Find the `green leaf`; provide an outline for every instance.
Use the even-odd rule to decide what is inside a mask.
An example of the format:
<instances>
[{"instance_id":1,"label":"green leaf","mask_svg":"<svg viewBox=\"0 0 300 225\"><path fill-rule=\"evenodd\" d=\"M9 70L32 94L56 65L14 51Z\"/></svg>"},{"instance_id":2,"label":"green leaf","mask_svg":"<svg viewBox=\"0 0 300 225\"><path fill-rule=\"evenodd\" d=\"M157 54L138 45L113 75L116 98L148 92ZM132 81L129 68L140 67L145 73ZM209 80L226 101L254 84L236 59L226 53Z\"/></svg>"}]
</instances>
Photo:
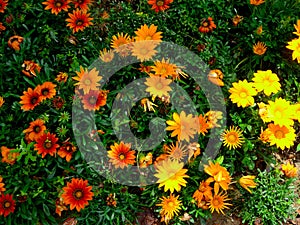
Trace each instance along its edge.
<instances>
[{"instance_id":1,"label":"green leaf","mask_svg":"<svg viewBox=\"0 0 300 225\"><path fill-rule=\"evenodd\" d=\"M50 216L50 212L48 206L45 204L43 204L43 210L47 216Z\"/></svg>"}]
</instances>

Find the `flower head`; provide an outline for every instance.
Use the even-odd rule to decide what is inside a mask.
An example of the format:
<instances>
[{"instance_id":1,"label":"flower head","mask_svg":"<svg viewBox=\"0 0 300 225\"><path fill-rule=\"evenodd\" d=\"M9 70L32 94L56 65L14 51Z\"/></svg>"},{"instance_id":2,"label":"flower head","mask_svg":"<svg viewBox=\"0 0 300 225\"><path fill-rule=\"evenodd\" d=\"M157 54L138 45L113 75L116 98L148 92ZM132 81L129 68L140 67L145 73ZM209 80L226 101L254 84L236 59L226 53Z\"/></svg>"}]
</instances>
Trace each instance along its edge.
<instances>
[{"instance_id":1,"label":"flower head","mask_svg":"<svg viewBox=\"0 0 300 225\"><path fill-rule=\"evenodd\" d=\"M243 141L244 143L244 139L242 136L242 132L239 127L231 126L229 130L228 129L224 131L222 135L221 134L221 139L222 139L225 146L229 147L230 151L232 148L235 149L242 146Z\"/></svg>"},{"instance_id":2,"label":"flower head","mask_svg":"<svg viewBox=\"0 0 300 225\"><path fill-rule=\"evenodd\" d=\"M249 175L241 177L238 181L240 185L250 193L252 193L250 189L248 188L255 188L257 185L258 184L254 182L255 176L251 175Z\"/></svg>"},{"instance_id":3,"label":"flower head","mask_svg":"<svg viewBox=\"0 0 300 225\"><path fill-rule=\"evenodd\" d=\"M48 133L44 133L37 141L37 143L33 146L35 146L34 150L38 151L38 154L41 154L43 159L47 154L48 154L52 156L56 153L56 149L60 146L56 143L58 142L58 138L56 138L56 135L49 132Z\"/></svg>"},{"instance_id":4,"label":"flower head","mask_svg":"<svg viewBox=\"0 0 300 225\"><path fill-rule=\"evenodd\" d=\"M9 194L3 194L1 195L0 196L0 215L4 215L2 216L7 217L9 214L14 212L15 208L15 200L13 200L13 195Z\"/></svg>"},{"instance_id":5,"label":"flower head","mask_svg":"<svg viewBox=\"0 0 300 225\"><path fill-rule=\"evenodd\" d=\"M273 101L269 101L268 111L268 115L270 119L270 120L274 121L274 124L277 124L283 126L283 125L288 126L292 126L294 123L293 119L292 121L293 115L293 109L289 101L286 100L281 98L277 98L273 103Z\"/></svg>"},{"instance_id":6,"label":"flower head","mask_svg":"<svg viewBox=\"0 0 300 225\"><path fill-rule=\"evenodd\" d=\"M281 167L281 171L283 172L286 177L290 178L297 177L297 173L298 171L297 167L295 167L288 162L287 164L282 164Z\"/></svg>"},{"instance_id":7,"label":"flower head","mask_svg":"<svg viewBox=\"0 0 300 225\"><path fill-rule=\"evenodd\" d=\"M0 13L4 13L5 10L7 5L8 5L8 0L0 0Z\"/></svg>"},{"instance_id":8,"label":"flower head","mask_svg":"<svg viewBox=\"0 0 300 225\"><path fill-rule=\"evenodd\" d=\"M298 18L297 23L298 24L294 24L294 28L296 29L296 32L293 32L293 34L297 34L295 35L300 36L300 21Z\"/></svg>"},{"instance_id":9,"label":"flower head","mask_svg":"<svg viewBox=\"0 0 300 225\"><path fill-rule=\"evenodd\" d=\"M152 70L156 76L160 76L164 78L168 78L166 77L171 76L176 73L175 69L176 67L175 65L170 63L169 60L165 60L164 58L160 61L158 60L154 62L155 65L150 67L152 67Z\"/></svg>"},{"instance_id":10,"label":"flower head","mask_svg":"<svg viewBox=\"0 0 300 225\"><path fill-rule=\"evenodd\" d=\"M293 60L297 59L298 63L300 63L300 37L296 38L298 39L293 39L292 41L288 42L289 45L285 47L291 50L293 50L292 56Z\"/></svg>"},{"instance_id":11,"label":"flower head","mask_svg":"<svg viewBox=\"0 0 300 225\"><path fill-rule=\"evenodd\" d=\"M1 149L2 161L3 163L7 163L11 165L12 165L16 162L17 158L19 155L19 153L17 152L13 152L14 149L10 149L5 146L2 146Z\"/></svg>"},{"instance_id":12,"label":"flower head","mask_svg":"<svg viewBox=\"0 0 300 225\"><path fill-rule=\"evenodd\" d=\"M76 72L77 74L77 76L72 78L77 81L79 82L73 85L79 86L78 87L79 89L83 89L84 94L87 94L91 91L89 90L93 90L97 91L100 84L98 83L102 78L102 76L99 76L99 72L94 67L92 70L88 71L87 69L82 69L84 68L80 67L80 72Z\"/></svg>"},{"instance_id":13,"label":"flower head","mask_svg":"<svg viewBox=\"0 0 300 225\"><path fill-rule=\"evenodd\" d=\"M51 13L56 14L56 15L60 12L62 11L60 10L69 11L67 10L71 7L69 6L70 0L48 0L44 2L41 3L45 5L46 5L45 10L50 10L51 8Z\"/></svg>"},{"instance_id":14,"label":"flower head","mask_svg":"<svg viewBox=\"0 0 300 225\"><path fill-rule=\"evenodd\" d=\"M1 96L0 97L0 109L2 107L5 102L4 98Z\"/></svg>"},{"instance_id":15,"label":"flower head","mask_svg":"<svg viewBox=\"0 0 300 225\"><path fill-rule=\"evenodd\" d=\"M263 43L259 41L257 43L253 45L253 52L258 55L262 55L265 54L265 53L267 49L266 45Z\"/></svg>"},{"instance_id":16,"label":"flower head","mask_svg":"<svg viewBox=\"0 0 300 225\"><path fill-rule=\"evenodd\" d=\"M41 119L37 119L34 121L30 122L30 126L28 128L23 131L23 133L28 133L28 137L30 141L37 141L44 133L46 129L46 127L43 120Z\"/></svg>"},{"instance_id":17,"label":"flower head","mask_svg":"<svg viewBox=\"0 0 300 225\"><path fill-rule=\"evenodd\" d=\"M296 141L296 136L295 131L293 127L287 127L283 125L283 126L273 124L269 124L268 126L268 130L271 134L269 138L270 145L275 145L283 150L286 148L291 148L289 147L293 146L295 139Z\"/></svg>"},{"instance_id":18,"label":"flower head","mask_svg":"<svg viewBox=\"0 0 300 225\"><path fill-rule=\"evenodd\" d=\"M197 202L197 206L200 207L204 206L205 204L204 202L210 201L208 200L212 198L212 188L208 182L202 181L200 184L199 188L194 192L193 197Z\"/></svg>"},{"instance_id":19,"label":"flower head","mask_svg":"<svg viewBox=\"0 0 300 225\"><path fill-rule=\"evenodd\" d=\"M77 11L73 10L73 13L68 13L69 18L66 19L66 22L68 22L67 27L70 27L73 31L73 33L77 32L80 30L82 31L87 27L94 24L90 21L94 19L90 17L89 18L90 14L85 11L82 11L78 9L75 10Z\"/></svg>"},{"instance_id":20,"label":"flower head","mask_svg":"<svg viewBox=\"0 0 300 225\"><path fill-rule=\"evenodd\" d=\"M161 42L162 36L162 32L158 32L157 30L157 26L156 26L153 24L149 25L151 26L149 27L145 24L140 27L140 28L135 31L136 36L135 39L137 41L149 40L153 40L157 42L154 43L159 43L160 40Z\"/></svg>"},{"instance_id":21,"label":"flower head","mask_svg":"<svg viewBox=\"0 0 300 225\"><path fill-rule=\"evenodd\" d=\"M223 210L230 208L227 206L229 206L233 205L229 203L226 203L226 201L230 200L227 195L227 194L223 193L225 194L219 193L221 194L215 193L215 195L210 199L209 203L209 207L211 211L211 213L213 213L215 209L218 213L222 212L220 213L224 214Z\"/></svg>"},{"instance_id":22,"label":"flower head","mask_svg":"<svg viewBox=\"0 0 300 225\"><path fill-rule=\"evenodd\" d=\"M108 91L100 90L91 90L85 95L84 95L82 100L83 104L83 108L90 111L99 110L101 106L102 106L106 105L107 95Z\"/></svg>"},{"instance_id":23,"label":"flower head","mask_svg":"<svg viewBox=\"0 0 300 225\"><path fill-rule=\"evenodd\" d=\"M250 4L253 5L259 5L265 2L265 0L250 0Z\"/></svg>"},{"instance_id":24,"label":"flower head","mask_svg":"<svg viewBox=\"0 0 300 225\"><path fill-rule=\"evenodd\" d=\"M88 182L89 181L75 178L72 178L71 182L67 182L67 186L63 188L64 193L63 193L61 197L63 198L64 203L70 205L70 209L73 210L75 207L78 212L80 211L80 210L85 208L85 206L89 204L88 201L91 200L94 195L92 191L92 186L88 186Z\"/></svg>"},{"instance_id":25,"label":"flower head","mask_svg":"<svg viewBox=\"0 0 300 225\"><path fill-rule=\"evenodd\" d=\"M201 33L205 33L212 32L216 27L216 26L212 18L210 17L206 18L208 19L203 19L202 23L200 27L198 29Z\"/></svg>"},{"instance_id":26,"label":"flower head","mask_svg":"<svg viewBox=\"0 0 300 225\"><path fill-rule=\"evenodd\" d=\"M140 41L132 43L131 53L133 57L134 56L139 60L142 62L145 61L153 59L151 58L158 52L155 49L157 45L157 41Z\"/></svg>"},{"instance_id":27,"label":"flower head","mask_svg":"<svg viewBox=\"0 0 300 225\"><path fill-rule=\"evenodd\" d=\"M179 196L175 196L172 194L171 193L169 197L162 196L164 197L160 198L161 202L157 204L157 206L161 206L162 208L160 212L160 214L162 217L162 222L163 220L166 224L170 220L176 215L178 215L179 211L181 207L181 202L182 201L178 200Z\"/></svg>"},{"instance_id":28,"label":"flower head","mask_svg":"<svg viewBox=\"0 0 300 225\"><path fill-rule=\"evenodd\" d=\"M214 84L215 84L219 86L224 86L223 78L224 76L221 70L217 69L213 69L215 70L211 70L208 75L208 80Z\"/></svg>"},{"instance_id":29,"label":"flower head","mask_svg":"<svg viewBox=\"0 0 300 225\"><path fill-rule=\"evenodd\" d=\"M87 11L89 8L89 4L90 6L93 2L93 0L72 0L70 1L74 4L75 8L79 8L84 11Z\"/></svg>"},{"instance_id":30,"label":"flower head","mask_svg":"<svg viewBox=\"0 0 300 225\"><path fill-rule=\"evenodd\" d=\"M36 73L40 73L41 68L38 64L33 61L29 60L25 60L22 65L23 71L22 69L22 73L28 77L36 77Z\"/></svg>"},{"instance_id":31,"label":"flower head","mask_svg":"<svg viewBox=\"0 0 300 225\"><path fill-rule=\"evenodd\" d=\"M13 49L16 50L20 50L20 44L23 42L24 38L20 36L15 35L11 37L10 37L8 41L8 46Z\"/></svg>"},{"instance_id":32,"label":"flower head","mask_svg":"<svg viewBox=\"0 0 300 225\"><path fill-rule=\"evenodd\" d=\"M174 1L172 0L148 0L148 4L153 6L152 7L151 9L155 10L155 12L164 11L170 7L169 4L170 4Z\"/></svg>"},{"instance_id":33,"label":"flower head","mask_svg":"<svg viewBox=\"0 0 300 225\"><path fill-rule=\"evenodd\" d=\"M39 85L36 87L36 91L40 96L41 100L51 99L52 98L56 95L56 91L55 89L56 85L51 82L45 82L41 85Z\"/></svg>"},{"instance_id":34,"label":"flower head","mask_svg":"<svg viewBox=\"0 0 300 225\"><path fill-rule=\"evenodd\" d=\"M120 55L124 57L128 56L131 50L132 46L132 40L130 36L126 33L125 34L121 33L116 34L118 35L113 35L112 38L110 46L115 50L115 52L119 53Z\"/></svg>"},{"instance_id":35,"label":"flower head","mask_svg":"<svg viewBox=\"0 0 300 225\"><path fill-rule=\"evenodd\" d=\"M112 50L108 50L108 52L106 48L104 48L101 52L100 50L100 54L99 58L104 62L111 62L113 60L114 56L114 52Z\"/></svg>"},{"instance_id":36,"label":"flower head","mask_svg":"<svg viewBox=\"0 0 300 225\"><path fill-rule=\"evenodd\" d=\"M144 82L148 87L146 88L146 92L150 93L152 96L157 97L157 96L159 97L168 96L170 91L172 90L170 86L169 85L172 81L171 79L167 79L157 76L151 76L145 79L147 80Z\"/></svg>"},{"instance_id":37,"label":"flower head","mask_svg":"<svg viewBox=\"0 0 300 225\"><path fill-rule=\"evenodd\" d=\"M68 78L68 74L64 72L58 72L60 73L56 76L55 80L58 82L64 82L65 83L66 82Z\"/></svg>"},{"instance_id":38,"label":"flower head","mask_svg":"<svg viewBox=\"0 0 300 225\"><path fill-rule=\"evenodd\" d=\"M2 195L6 189L5 187L4 189L5 184L3 183L3 179L0 175L0 195Z\"/></svg>"},{"instance_id":39,"label":"flower head","mask_svg":"<svg viewBox=\"0 0 300 225\"><path fill-rule=\"evenodd\" d=\"M280 89L281 88L281 84L279 83L279 79L277 75L270 70L264 71L258 70L257 73L254 73L254 78L252 79L254 83L253 85L257 90L258 92L263 91L268 96L270 96L272 93L276 94Z\"/></svg>"},{"instance_id":40,"label":"flower head","mask_svg":"<svg viewBox=\"0 0 300 225\"><path fill-rule=\"evenodd\" d=\"M245 108L245 107L250 106L254 104L254 100L253 95L254 97L257 93L255 89L254 90L253 85L246 80L242 80L244 81L240 81L237 83L233 83L233 87L229 89L229 93L231 93L231 95L229 97L233 103L237 103L237 106Z\"/></svg>"},{"instance_id":41,"label":"flower head","mask_svg":"<svg viewBox=\"0 0 300 225\"><path fill-rule=\"evenodd\" d=\"M71 159L73 154L76 150L76 146L72 143L68 141L65 141L60 147L57 153L61 158L65 158L68 163Z\"/></svg>"},{"instance_id":42,"label":"flower head","mask_svg":"<svg viewBox=\"0 0 300 225\"><path fill-rule=\"evenodd\" d=\"M32 110L41 102L40 94L35 90L37 89L32 90L31 88L28 88L28 90L23 92L23 96L21 96L21 99L20 104L22 105L21 108L22 109L25 111Z\"/></svg>"},{"instance_id":43,"label":"flower head","mask_svg":"<svg viewBox=\"0 0 300 225\"><path fill-rule=\"evenodd\" d=\"M131 148L130 144L128 144L121 142L120 144L116 143L115 144L110 146L111 151L108 151L108 156L110 159L109 161L116 167L114 168L119 168L123 169L129 165L133 165L135 162L135 158L136 158L134 150L131 150Z\"/></svg>"}]
</instances>

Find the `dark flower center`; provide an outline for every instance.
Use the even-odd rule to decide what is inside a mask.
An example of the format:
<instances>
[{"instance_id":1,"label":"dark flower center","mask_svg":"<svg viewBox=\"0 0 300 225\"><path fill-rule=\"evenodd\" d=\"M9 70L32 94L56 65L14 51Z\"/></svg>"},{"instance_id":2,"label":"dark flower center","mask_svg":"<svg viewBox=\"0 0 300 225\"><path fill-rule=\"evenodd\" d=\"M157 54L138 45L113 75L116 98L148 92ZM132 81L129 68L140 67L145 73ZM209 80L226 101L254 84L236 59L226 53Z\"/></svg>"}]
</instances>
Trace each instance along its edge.
<instances>
[{"instance_id":1,"label":"dark flower center","mask_svg":"<svg viewBox=\"0 0 300 225\"><path fill-rule=\"evenodd\" d=\"M39 126L35 126L33 129L35 133L39 133L41 129L41 127Z\"/></svg>"},{"instance_id":2,"label":"dark flower center","mask_svg":"<svg viewBox=\"0 0 300 225\"><path fill-rule=\"evenodd\" d=\"M11 204L11 202L7 201L5 201L3 205L4 208L6 209L10 208Z\"/></svg>"},{"instance_id":3,"label":"dark flower center","mask_svg":"<svg viewBox=\"0 0 300 225\"><path fill-rule=\"evenodd\" d=\"M49 93L49 89L47 88L43 89L42 90L42 95L47 96Z\"/></svg>"},{"instance_id":4,"label":"dark flower center","mask_svg":"<svg viewBox=\"0 0 300 225\"><path fill-rule=\"evenodd\" d=\"M95 96L91 96L89 99L89 103L93 105L96 103L97 99L96 100Z\"/></svg>"},{"instance_id":5,"label":"dark flower center","mask_svg":"<svg viewBox=\"0 0 300 225\"><path fill-rule=\"evenodd\" d=\"M76 25L79 26L83 25L84 21L80 19L76 21Z\"/></svg>"},{"instance_id":6,"label":"dark flower center","mask_svg":"<svg viewBox=\"0 0 300 225\"><path fill-rule=\"evenodd\" d=\"M53 146L52 142L51 141L47 139L44 144L44 148L49 149Z\"/></svg>"},{"instance_id":7,"label":"dark flower center","mask_svg":"<svg viewBox=\"0 0 300 225\"><path fill-rule=\"evenodd\" d=\"M83 191L81 190L77 190L73 193L73 196L76 200L80 200L83 196Z\"/></svg>"},{"instance_id":8,"label":"dark flower center","mask_svg":"<svg viewBox=\"0 0 300 225\"><path fill-rule=\"evenodd\" d=\"M60 1L56 1L55 4L55 6L59 8L60 7L62 6L62 2Z\"/></svg>"},{"instance_id":9,"label":"dark flower center","mask_svg":"<svg viewBox=\"0 0 300 225\"><path fill-rule=\"evenodd\" d=\"M81 4L85 1L81 0L76 1L80 4Z\"/></svg>"},{"instance_id":10,"label":"dark flower center","mask_svg":"<svg viewBox=\"0 0 300 225\"><path fill-rule=\"evenodd\" d=\"M30 102L32 103L30 104L35 104L37 102L38 98L37 97L33 97L34 98L31 98Z\"/></svg>"}]
</instances>

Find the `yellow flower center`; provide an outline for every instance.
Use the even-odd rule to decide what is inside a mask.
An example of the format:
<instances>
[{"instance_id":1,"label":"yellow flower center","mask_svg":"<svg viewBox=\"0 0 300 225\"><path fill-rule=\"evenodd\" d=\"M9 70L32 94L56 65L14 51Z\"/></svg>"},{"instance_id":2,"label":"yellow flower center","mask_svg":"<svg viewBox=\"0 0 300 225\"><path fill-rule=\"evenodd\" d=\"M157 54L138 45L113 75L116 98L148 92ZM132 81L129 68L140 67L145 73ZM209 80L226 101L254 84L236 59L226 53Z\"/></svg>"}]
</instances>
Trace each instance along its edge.
<instances>
[{"instance_id":1,"label":"yellow flower center","mask_svg":"<svg viewBox=\"0 0 300 225\"><path fill-rule=\"evenodd\" d=\"M163 88L163 84L161 83L157 83L156 85L156 89L159 90L161 90Z\"/></svg>"},{"instance_id":2,"label":"yellow flower center","mask_svg":"<svg viewBox=\"0 0 300 225\"><path fill-rule=\"evenodd\" d=\"M6 202L5 201L3 205L4 207L5 208L10 208L11 204L11 202L7 201Z\"/></svg>"},{"instance_id":3,"label":"yellow flower center","mask_svg":"<svg viewBox=\"0 0 300 225\"><path fill-rule=\"evenodd\" d=\"M166 68L164 67L162 67L161 70L161 74L163 74L167 72Z\"/></svg>"},{"instance_id":4,"label":"yellow flower center","mask_svg":"<svg viewBox=\"0 0 300 225\"><path fill-rule=\"evenodd\" d=\"M124 154L120 154L119 157L120 160L124 160L125 159L125 155Z\"/></svg>"},{"instance_id":5,"label":"yellow flower center","mask_svg":"<svg viewBox=\"0 0 300 225\"><path fill-rule=\"evenodd\" d=\"M95 96L91 96L89 99L89 103L93 105L96 104L96 100Z\"/></svg>"},{"instance_id":6,"label":"yellow flower center","mask_svg":"<svg viewBox=\"0 0 300 225\"><path fill-rule=\"evenodd\" d=\"M83 197L83 193L82 190L79 190L75 191L73 196L78 200L82 198Z\"/></svg>"},{"instance_id":7,"label":"yellow flower center","mask_svg":"<svg viewBox=\"0 0 300 225\"><path fill-rule=\"evenodd\" d=\"M222 202L218 199L214 198L212 202L212 204L214 207L215 208L220 207L221 204L222 206Z\"/></svg>"},{"instance_id":8,"label":"yellow flower center","mask_svg":"<svg viewBox=\"0 0 300 225\"><path fill-rule=\"evenodd\" d=\"M203 22L202 26L205 27L209 26L208 25L208 22L204 21L206 22Z\"/></svg>"},{"instance_id":9,"label":"yellow flower center","mask_svg":"<svg viewBox=\"0 0 300 225\"><path fill-rule=\"evenodd\" d=\"M169 203L168 201L168 206L171 208L175 207L174 206L174 204L171 200Z\"/></svg>"},{"instance_id":10,"label":"yellow flower center","mask_svg":"<svg viewBox=\"0 0 300 225\"><path fill-rule=\"evenodd\" d=\"M280 111L276 111L275 114L276 117L278 118L282 118L282 113Z\"/></svg>"},{"instance_id":11,"label":"yellow flower center","mask_svg":"<svg viewBox=\"0 0 300 225\"><path fill-rule=\"evenodd\" d=\"M60 1L56 1L55 4L56 7L58 8L62 6L62 3Z\"/></svg>"},{"instance_id":12,"label":"yellow flower center","mask_svg":"<svg viewBox=\"0 0 300 225\"><path fill-rule=\"evenodd\" d=\"M91 85L91 83L92 83L90 79L85 79L84 82L85 85Z\"/></svg>"},{"instance_id":13,"label":"yellow flower center","mask_svg":"<svg viewBox=\"0 0 300 225\"><path fill-rule=\"evenodd\" d=\"M52 147L52 142L51 141L47 139L44 144L44 148L49 149Z\"/></svg>"},{"instance_id":14,"label":"yellow flower center","mask_svg":"<svg viewBox=\"0 0 300 225\"><path fill-rule=\"evenodd\" d=\"M79 26L83 25L83 21L81 20L77 20L76 23L77 26Z\"/></svg>"},{"instance_id":15,"label":"yellow flower center","mask_svg":"<svg viewBox=\"0 0 300 225\"><path fill-rule=\"evenodd\" d=\"M145 40L152 40L152 36L149 36L149 35L145 37Z\"/></svg>"},{"instance_id":16,"label":"yellow flower center","mask_svg":"<svg viewBox=\"0 0 300 225\"><path fill-rule=\"evenodd\" d=\"M240 95L241 98L246 98L247 97L247 93L245 92L241 92Z\"/></svg>"},{"instance_id":17,"label":"yellow flower center","mask_svg":"<svg viewBox=\"0 0 300 225\"><path fill-rule=\"evenodd\" d=\"M232 133L233 134L229 134L227 138L227 141L231 143L235 143L236 142L238 138L237 135Z\"/></svg>"},{"instance_id":18,"label":"yellow flower center","mask_svg":"<svg viewBox=\"0 0 300 225\"><path fill-rule=\"evenodd\" d=\"M276 131L275 131L274 135L277 139L281 139L285 137L285 133L283 131L279 130L278 130Z\"/></svg>"},{"instance_id":19,"label":"yellow flower center","mask_svg":"<svg viewBox=\"0 0 300 225\"><path fill-rule=\"evenodd\" d=\"M163 6L164 5L164 1L159 0L159 1L156 2L157 6Z\"/></svg>"}]
</instances>

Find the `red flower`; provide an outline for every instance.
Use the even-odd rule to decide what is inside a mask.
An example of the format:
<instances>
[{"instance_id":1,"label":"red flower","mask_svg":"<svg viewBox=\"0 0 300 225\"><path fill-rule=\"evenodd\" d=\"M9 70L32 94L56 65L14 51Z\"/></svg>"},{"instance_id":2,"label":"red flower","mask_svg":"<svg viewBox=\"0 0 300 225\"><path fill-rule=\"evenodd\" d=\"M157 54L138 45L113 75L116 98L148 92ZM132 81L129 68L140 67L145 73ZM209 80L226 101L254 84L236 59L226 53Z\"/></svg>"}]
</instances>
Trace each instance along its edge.
<instances>
[{"instance_id":1,"label":"red flower","mask_svg":"<svg viewBox=\"0 0 300 225\"><path fill-rule=\"evenodd\" d=\"M215 30L216 26L212 18L211 17L207 17L209 18L203 20L201 26L199 27L199 31L203 33L207 33L213 31L214 28Z\"/></svg>"},{"instance_id":2,"label":"red flower","mask_svg":"<svg viewBox=\"0 0 300 225\"><path fill-rule=\"evenodd\" d=\"M60 146L57 144L58 138L56 138L55 134L51 134L48 132L47 134L45 133L38 139L36 144L35 145L35 150L38 151L38 154L41 154L43 159L47 154L48 154L52 156L56 153L56 149Z\"/></svg>"},{"instance_id":3,"label":"red flower","mask_svg":"<svg viewBox=\"0 0 300 225\"><path fill-rule=\"evenodd\" d=\"M148 0L148 4L151 5L152 5L152 9L156 11L154 12L164 11L170 7L169 4L170 4L174 1L172 0Z\"/></svg>"},{"instance_id":4,"label":"red flower","mask_svg":"<svg viewBox=\"0 0 300 225\"><path fill-rule=\"evenodd\" d=\"M4 215L4 217L8 216L9 214L14 212L15 208L15 202L12 197L13 197L13 195L7 194L4 194L0 195L0 215Z\"/></svg>"}]
</instances>

